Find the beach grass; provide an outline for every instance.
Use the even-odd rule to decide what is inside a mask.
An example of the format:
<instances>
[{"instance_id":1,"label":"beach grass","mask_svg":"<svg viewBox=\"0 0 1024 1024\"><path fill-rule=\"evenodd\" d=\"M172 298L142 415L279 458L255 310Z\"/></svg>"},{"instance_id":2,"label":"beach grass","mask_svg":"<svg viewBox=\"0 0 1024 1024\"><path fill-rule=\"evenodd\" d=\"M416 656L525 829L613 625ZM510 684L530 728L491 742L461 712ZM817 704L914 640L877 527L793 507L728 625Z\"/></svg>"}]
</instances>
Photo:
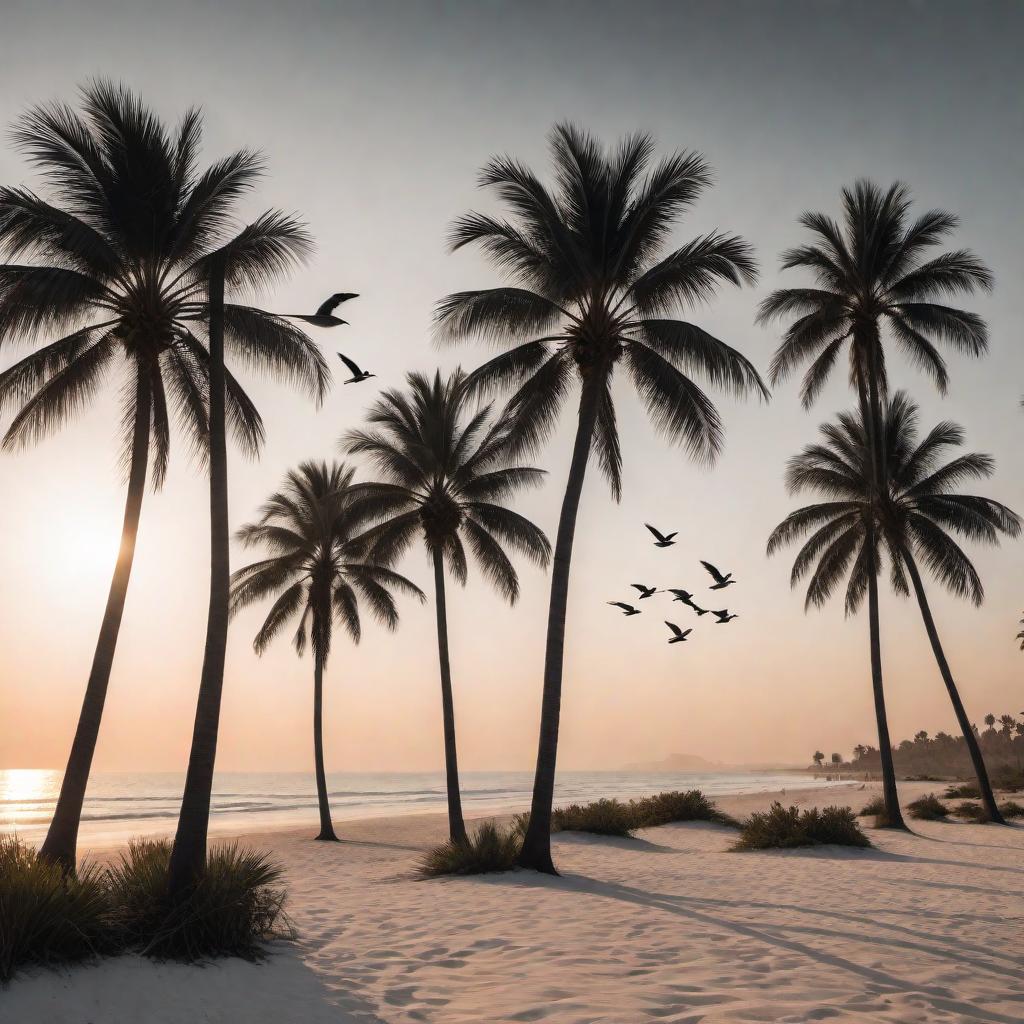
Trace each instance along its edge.
<instances>
[{"instance_id":1,"label":"beach grass","mask_svg":"<svg viewBox=\"0 0 1024 1024\"><path fill-rule=\"evenodd\" d=\"M907 809L910 817L919 820L945 820L949 814L949 810L933 793L929 793L907 804Z\"/></svg>"},{"instance_id":2,"label":"beach grass","mask_svg":"<svg viewBox=\"0 0 1024 1024\"><path fill-rule=\"evenodd\" d=\"M868 801L861 809L858 813L858 817L873 817L877 818L885 813L885 804L883 796L877 796Z\"/></svg>"},{"instance_id":3,"label":"beach grass","mask_svg":"<svg viewBox=\"0 0 1024 1024\"><path fill-rule=\"evenodd\" d=\"M856 847L871 847L871 842L861 829L851 808L830 806L820 810L813 808L802 811L796 806L785 807L776 800L766 812L754 812L743 822L740 836L732 846L732 850L743 851L774 849L786 849L824 845L840 845Z\"/></svg>"},{"instance_id":4,"label":"beach grass","mask_svg":"<svg viewBox=\"0 0 1024 1024\"><path fill-rule=\"evenodd\" d=\"M418 872L424 877L435 877L449 875L475 875L508 871L514 869L522 841L522 835L516 827L505 828L493 822L484 822L462 842L451 840L429 850L420 863Z\"/></svg>"},{"instance_id":5,"label":"beach grass","mask_svg":"<svg viewBox=\"0 0 1024 1024\"><path fill-rule=\"evenodd\" d=\"M949 785L943 794L946 799L979 799L981 794L979 789L976 783L958 783Z\"/></svg>"}]
</instances>

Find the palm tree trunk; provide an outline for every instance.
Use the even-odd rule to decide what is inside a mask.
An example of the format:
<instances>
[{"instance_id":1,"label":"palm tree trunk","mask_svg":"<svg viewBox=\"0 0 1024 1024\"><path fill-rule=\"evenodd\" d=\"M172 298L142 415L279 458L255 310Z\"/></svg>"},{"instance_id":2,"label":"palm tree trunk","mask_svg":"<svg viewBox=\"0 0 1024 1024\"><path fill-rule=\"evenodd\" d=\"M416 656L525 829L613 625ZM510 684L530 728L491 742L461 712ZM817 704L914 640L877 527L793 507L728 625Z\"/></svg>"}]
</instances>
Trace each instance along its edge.
<instances>
[{"instance_id":1,"label":"palm tree trunk","mask_svg":"<svg viewBox=\"0 0 1024 1024\"><path fill-rule=\"evenodd\" d=\"M551 856L550 831L556 763L563 668L565 625L571 559L578 510L604 382L600 374L593 372L581 395L577 430L566 488L560 514L552 567L538 754L529 822L519 859L520 866L557 875Z\"/></svg>"},{"instance_id":2,"label":"palm tree trunk","mask_svg":"<svg viewBox=\"0 0 1024 1024\"><path fill-rule=\"evenodd\" d=\"M151 409L151 391L147 372L139 367L131 460L121 540L81 711L53 817L39 855L61 866L66 873L74 873L76 866L77 839L83 805L103 712L134 557L137 534L148 469Z\"/></svg>"},{"instance_id":3,"label":"palm tree trunk","mask_svg":"<svg viewBox=\"0 0 1024 1024\"><path fill-rule=\"evenodd\" d=\"M224 334L224 262L218 258L211 267L209 289L210 400L209 406L211 553L210 597L206 641L191 749L177 829L169 867L169 891L172 899L184 898L204 869L223 683L229 612L229 546L225 403Z\"/></svg>"},{"instance_id":4,"label":"palm tree trunk","mask_svg":"<svg viewBox=\"0 0 1024 1024\"><path fill-rule=\"evenodd\" d=\"M314 673L314 747L316 780L320 821L320 833L315 839L325 841L338 841L332 823L324 764L323 745L323 660L320 654L314 653L315 664Z\"/></svg>"},{"instance_id":5,"label":"palm tree trunk","mask_svg":"<svg viewBox=\"0 0 1024 1024\"><path fill-rule=\"evenodd\" d=\"M433 557L437 629L442 705L447 795L450 839L454 842L464 843L467 838L461 803L460 786L458 769L454 710L449 653L443 556L439 550L434 550Z\"/></svg>"},{"instance_id":6,"label":"palm tree trunk","mask_svg":"<svg viewBox=\"0 0 1024 1024\"><path fill-rule=\"evenodd\" d=\"M920 574L915 562L909 551L904 549L902 555L913 585L925 627L939 670L944 682L973 764L982 800L990 821L1003 825L1007 824L997 806L981 751L960 697L941 644Z\"/></svg>"},{"instance_id":7,"label":"palm tree trunk","mask_svg":"<svg viewBox=\"0 0 1024 1024\"><path fill-rule=\"evenodd\" d=\"M881 660L877 566L873 565L869 568L868 590L870 649L873 695L878 735L885 808L885 821L879 821L880 827L897 828L906 828L900 809L884 695ZM874 537L870 536L867 542L874 548Z\"/></svg>"}]
</instances>

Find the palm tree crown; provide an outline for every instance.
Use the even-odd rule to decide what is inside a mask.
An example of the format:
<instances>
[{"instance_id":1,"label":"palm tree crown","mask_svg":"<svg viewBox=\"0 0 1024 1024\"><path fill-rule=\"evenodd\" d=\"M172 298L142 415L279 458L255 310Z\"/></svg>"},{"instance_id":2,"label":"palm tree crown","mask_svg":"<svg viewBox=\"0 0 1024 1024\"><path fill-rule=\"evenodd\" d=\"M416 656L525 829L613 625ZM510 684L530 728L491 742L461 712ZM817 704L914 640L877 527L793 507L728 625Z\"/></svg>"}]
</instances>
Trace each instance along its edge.
<instances>
[{"instance_id":1,"label":"palm tree crown","mask_svg":"<svg viewBox=\"0 0 1024 1024\"><path fill-rule=\"evenodd\" d=\"M0 187L0 247L11 260L28 257L32 263L0 265L0 346L56 333L62 337L36 349L0 375L0 411L13 405L19 409L2 443L9 448L34 441L60 425L89 402L120 358L132 365L131 377L123 390L125 461L129 459L136 408L149 409L153 484L160 486L168 464L170 411L176 411L195 453L203 458L208 432L208 353L205 346L206 282L211 258L226 258L228 283L241 288L264 285L306 257L311 240L297 220L269 210L231 238L232 217L238 200L253 187L263 168L258 154L243 150L200 171L201 114L190 109L172 136L137 96L122 87L101 81L83 89L81 113L62 103L36 108L21 119L13 139L40 171L53 196L50 201L25 188ZM328 366L315 346L288 321L241 303L224 306L225 338L231 352L243 362L287 377L321 399L329 380ZM245 451L255 452L264 436L258 413L231 375L227 377L228 420Z\"/></svg>"},{"instance_id":2,"label":"palm tree crown","mask_svg":"<svg viewBox=\"0 0 1024 1024\"><path fill-rule=\"evenodd\" d=\"M543 532L525 517L500 503L519 489L540 484L545 474L539 469L509 464L508 432L502 424L493 422L488 404L471 412L465 374L458 370L444 381L438 371L432 380L418 372L407 375L407 391L386 390L368 412L369 429L350 430L341 441L350 454L366 454L385 480L360 486L362 512L379 523L364 535L373 557L390 565L420 536L430 554L439 553L458 583L466 584L468 569L467 547L488 579L511 604L518 598L520 579L504 548L510 548L541 566L547 563L551 547Z\"/></svg>"},{"instance_id":3,"label":"palm tree crown","mask_svg":"<svg viewBox=\"0 0 1024 1024\"><path fill-rule=\"evenodd\" d=\"M936 345L941 342L970 355L982 355L987 347L987 327L978 315L934 301L946 295L967 294L992 287L992 274L974 254L964 249L928 255L958 224L956 216L941 210L930 210L908 224L910 199L907 187L896 183L884 192L870 181L858 181L852 189L842 189L843 225L823 213L804 213L799 222L813 234L813 241L782 253L782 269L809 269L816 279L817 287L777 289L760 304L759 322L794 316L771 363L771 383L782 381L801 365L809 362L800 390L805 407L810 407L829 377L844 346L849 346L851 379L864 395L871 380L883 397L886 392L885 352L879 325L886 325L894 342L912 362L930 374L941 393L949 380L945 362Z\"/></svg>"},{"instance_id":4,"label":"palm tree crown","mask_svg":"<svg viewBox=\"0 0 1024 1024\"><path fill-rule=\"evenodd\" d=\"M423 598L422 591L402 575L365 558L365 547L355 539L365 523L357 505L353 483L354 470L344 465L308 462L288 473L283 488L271 496L263 506L258 521L242 526L237 535L245 547L262 547L272 554L235 572L232 577L232 612L269 597L276 598L253 643L257 653L262 653L288 622L298 620L292 643L300 656L309 644L314 654L325 664L330 656L334 621L340 622L355 643L361 638L360 598L382 624L393 630L398 626L398 615L391 589Z\"/></svg>"},{"instance_id":5,"label":"palm tree crown","mask_svg":"<svg viewBox=\"0 0 1024 1024\"><path fill-rule=\"evenodd\" d=\"M672 225L712 182L709 167L700 154L679 152L651 166L654 142L646 133L629 136L610 154L581 129L566 123L555 128L550 138L556 185L550 190L523 165L507 157L494 159L482 170L480 185L493 189L512 215L507 220L473 212L458 219L452 233L453 250L477 242L514 285L452 294L440 303L435 320L440 337L455 340L478 335L508 349L472 373L471 385L484 389L510 389L515 441L529 449L538 446L551 430L575 380L589 387L597 406L593 445L616 498L621 490L621 454L610 385L616 365L623 361L657 428L701 460L711 461L721 449L724 434L717 409L689 374L701 375L713 385L767 394L755 368L741 354L692 323L664 317L675 309L710 299L720 283L753 283L757 272L750 248L739 236L712 232L665 253Z\"/></svg>"},{"instance_id":6,"label":"palm tree crown","mask_svg":"<svg viewBox=\"0 0 1024 1024\"><path fill-rule=\"evenodd\" d=\"M943 421L918 442L916 405L902 392L896 392L884 413L881 435L887 478L881 502L872 501L870 445L858 414L840 414L837 423L821 426L822 442L808 446L791 460L786 477L791 493L813 490L829 500L796 510L770 535L768 554L810 533L793 563L792 585L810 575L806 604L822 606L843 578L847 576L846 607L849 614L858 608L867 587L869 537L886 550L892 585L898 593L909 594L904 568L904 551L922 560L934 578L953 593L980 605L984 591L976 570L953 536L994 544L1001 534L1014 537L1020 533L1021 521L1009 508L989 498L958 493L956 488L964 481L989 477L995 466L989 455L966 453L943 463L943 454L964 444L962 427Z\"/></svg>"}]
</instances>

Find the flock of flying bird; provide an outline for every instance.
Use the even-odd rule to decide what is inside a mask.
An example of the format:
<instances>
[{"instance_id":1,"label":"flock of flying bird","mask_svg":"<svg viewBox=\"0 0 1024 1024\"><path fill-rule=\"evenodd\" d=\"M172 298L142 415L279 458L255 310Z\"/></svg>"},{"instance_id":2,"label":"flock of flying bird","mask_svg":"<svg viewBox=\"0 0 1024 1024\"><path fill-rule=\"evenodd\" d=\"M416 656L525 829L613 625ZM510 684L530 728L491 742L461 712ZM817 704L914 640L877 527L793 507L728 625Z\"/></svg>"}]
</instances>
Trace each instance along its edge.
<instances>
[{"instance_id":1,"label":"flock of flying bird","mask_svg":"<svg viewBox=\"0 0 1024 1024\"><path fill-rule=\"evenodd\" d=\"M334 310L341 304L351 299L358 298L358 293L335 293L322 303L314 315L300 314L289 314L290 318L298 319L319 327L334 327L348 324L348 322L334 315ZM338 351L339 357L352 375L344 384L359 383L375 376L375 374L362 369L353 361Z\"/></svg>"},{"instance_id":2,"label":"flock of flying bird","mask_svg":"<svg viewBox=\"0 0 1024 1024\"><path fill-rule=\"evenodd\" d=\"M718 624L726 624L738 617L727 609L713 610L703 608L696 604L691 593L683 589L668 588L664 591L635 582L632 586L639 594L638 601L650 598L656 593L671 592L674 601L679 601L688 606L700 617L710 613L716 616ZM334 294L324 301L313 315L292 313L292 317L320 327L332 327L349 323L334 314L334 310L342 303L358 297L357 293L338 293ZM737 582L730 573L722 574L713 564L702 560L701 564L714 580L709 590L721 590ZM377 375L360 368L353 360L338 352L339 357L353 376L345 384L362 382ZM655 547L666 548L674 545L678 531L665 535L649 524L644 524L655 539ZM684 642L692 632L692 628L682 629L676 623L664 620L672 634L668 640L669 644ZM607 604L620 608L625 616L641 615L641 610L626 602L611 601Z\"/></svg>"},{"instance_id":3,"label":"flock of flying bird","mask_svg":"<svg viewBox=\"0 0 1024 1024\"><path fill-rule=\"evenodd\" d=\"M647 599L658 593L669 593L673 595L673 601L679 601L691 608L699 618L709 613L717 617L717 624L726 624L739 616L730 613L728 609L717 610L705 609L695 602L691 593L683 589L667 588L663 590L635 582L630 586L639 593L638 602ZM712 563L702 560L701 564L715 582L708 588L713 591L721 590L737 582L731 573L721 573ZM665 624L672 634L668 640L669 645L686 641L693 628L682 629L675 623L665 619ZM666 548L674 544L677 531L665 535L649 524L644 524L655 539L655 547ZM609 601L608 604L621 609L625 617L641 614L641 610L633 605L622 601Z\"/></svg>"}]
</instances>

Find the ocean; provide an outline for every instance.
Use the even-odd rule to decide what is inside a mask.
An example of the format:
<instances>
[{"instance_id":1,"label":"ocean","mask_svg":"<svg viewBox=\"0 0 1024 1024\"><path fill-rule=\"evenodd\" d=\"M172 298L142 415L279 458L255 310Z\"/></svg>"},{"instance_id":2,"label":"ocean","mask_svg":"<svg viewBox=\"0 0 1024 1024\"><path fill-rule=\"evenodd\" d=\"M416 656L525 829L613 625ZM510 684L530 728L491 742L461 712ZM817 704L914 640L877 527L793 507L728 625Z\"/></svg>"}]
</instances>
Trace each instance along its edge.
<instances>
[{"instance_id":1,"label":"ocean","mask_svg":"<svg viewBox=\"0 0 1024 1024\"><path fill-rule=\"evenodd\" d=\"M96 773L90 781L84 807L80 838L84 844L118 841L134 837L173 834L183 781L181 773ZM312 772L223 772L216 775L210 829L215 832L240 832L316 822L316 794ZM667 790L699 788L710 796L762 792L829 784L823 779L783 772L701 772L569 771L557 775L556 803L584 802L602 797L630 798ZM331 772L328 781L333 817L339 820L445 810L446 805L444 773L375 773ZM0 770L0 832L16 832L31 843L42 838L52 814L61 776L59 771L28 769ZM528 808L532 784L532 772L476 771L462 774L463 802L467 815Z\"/></svg>"}]
</instances>

